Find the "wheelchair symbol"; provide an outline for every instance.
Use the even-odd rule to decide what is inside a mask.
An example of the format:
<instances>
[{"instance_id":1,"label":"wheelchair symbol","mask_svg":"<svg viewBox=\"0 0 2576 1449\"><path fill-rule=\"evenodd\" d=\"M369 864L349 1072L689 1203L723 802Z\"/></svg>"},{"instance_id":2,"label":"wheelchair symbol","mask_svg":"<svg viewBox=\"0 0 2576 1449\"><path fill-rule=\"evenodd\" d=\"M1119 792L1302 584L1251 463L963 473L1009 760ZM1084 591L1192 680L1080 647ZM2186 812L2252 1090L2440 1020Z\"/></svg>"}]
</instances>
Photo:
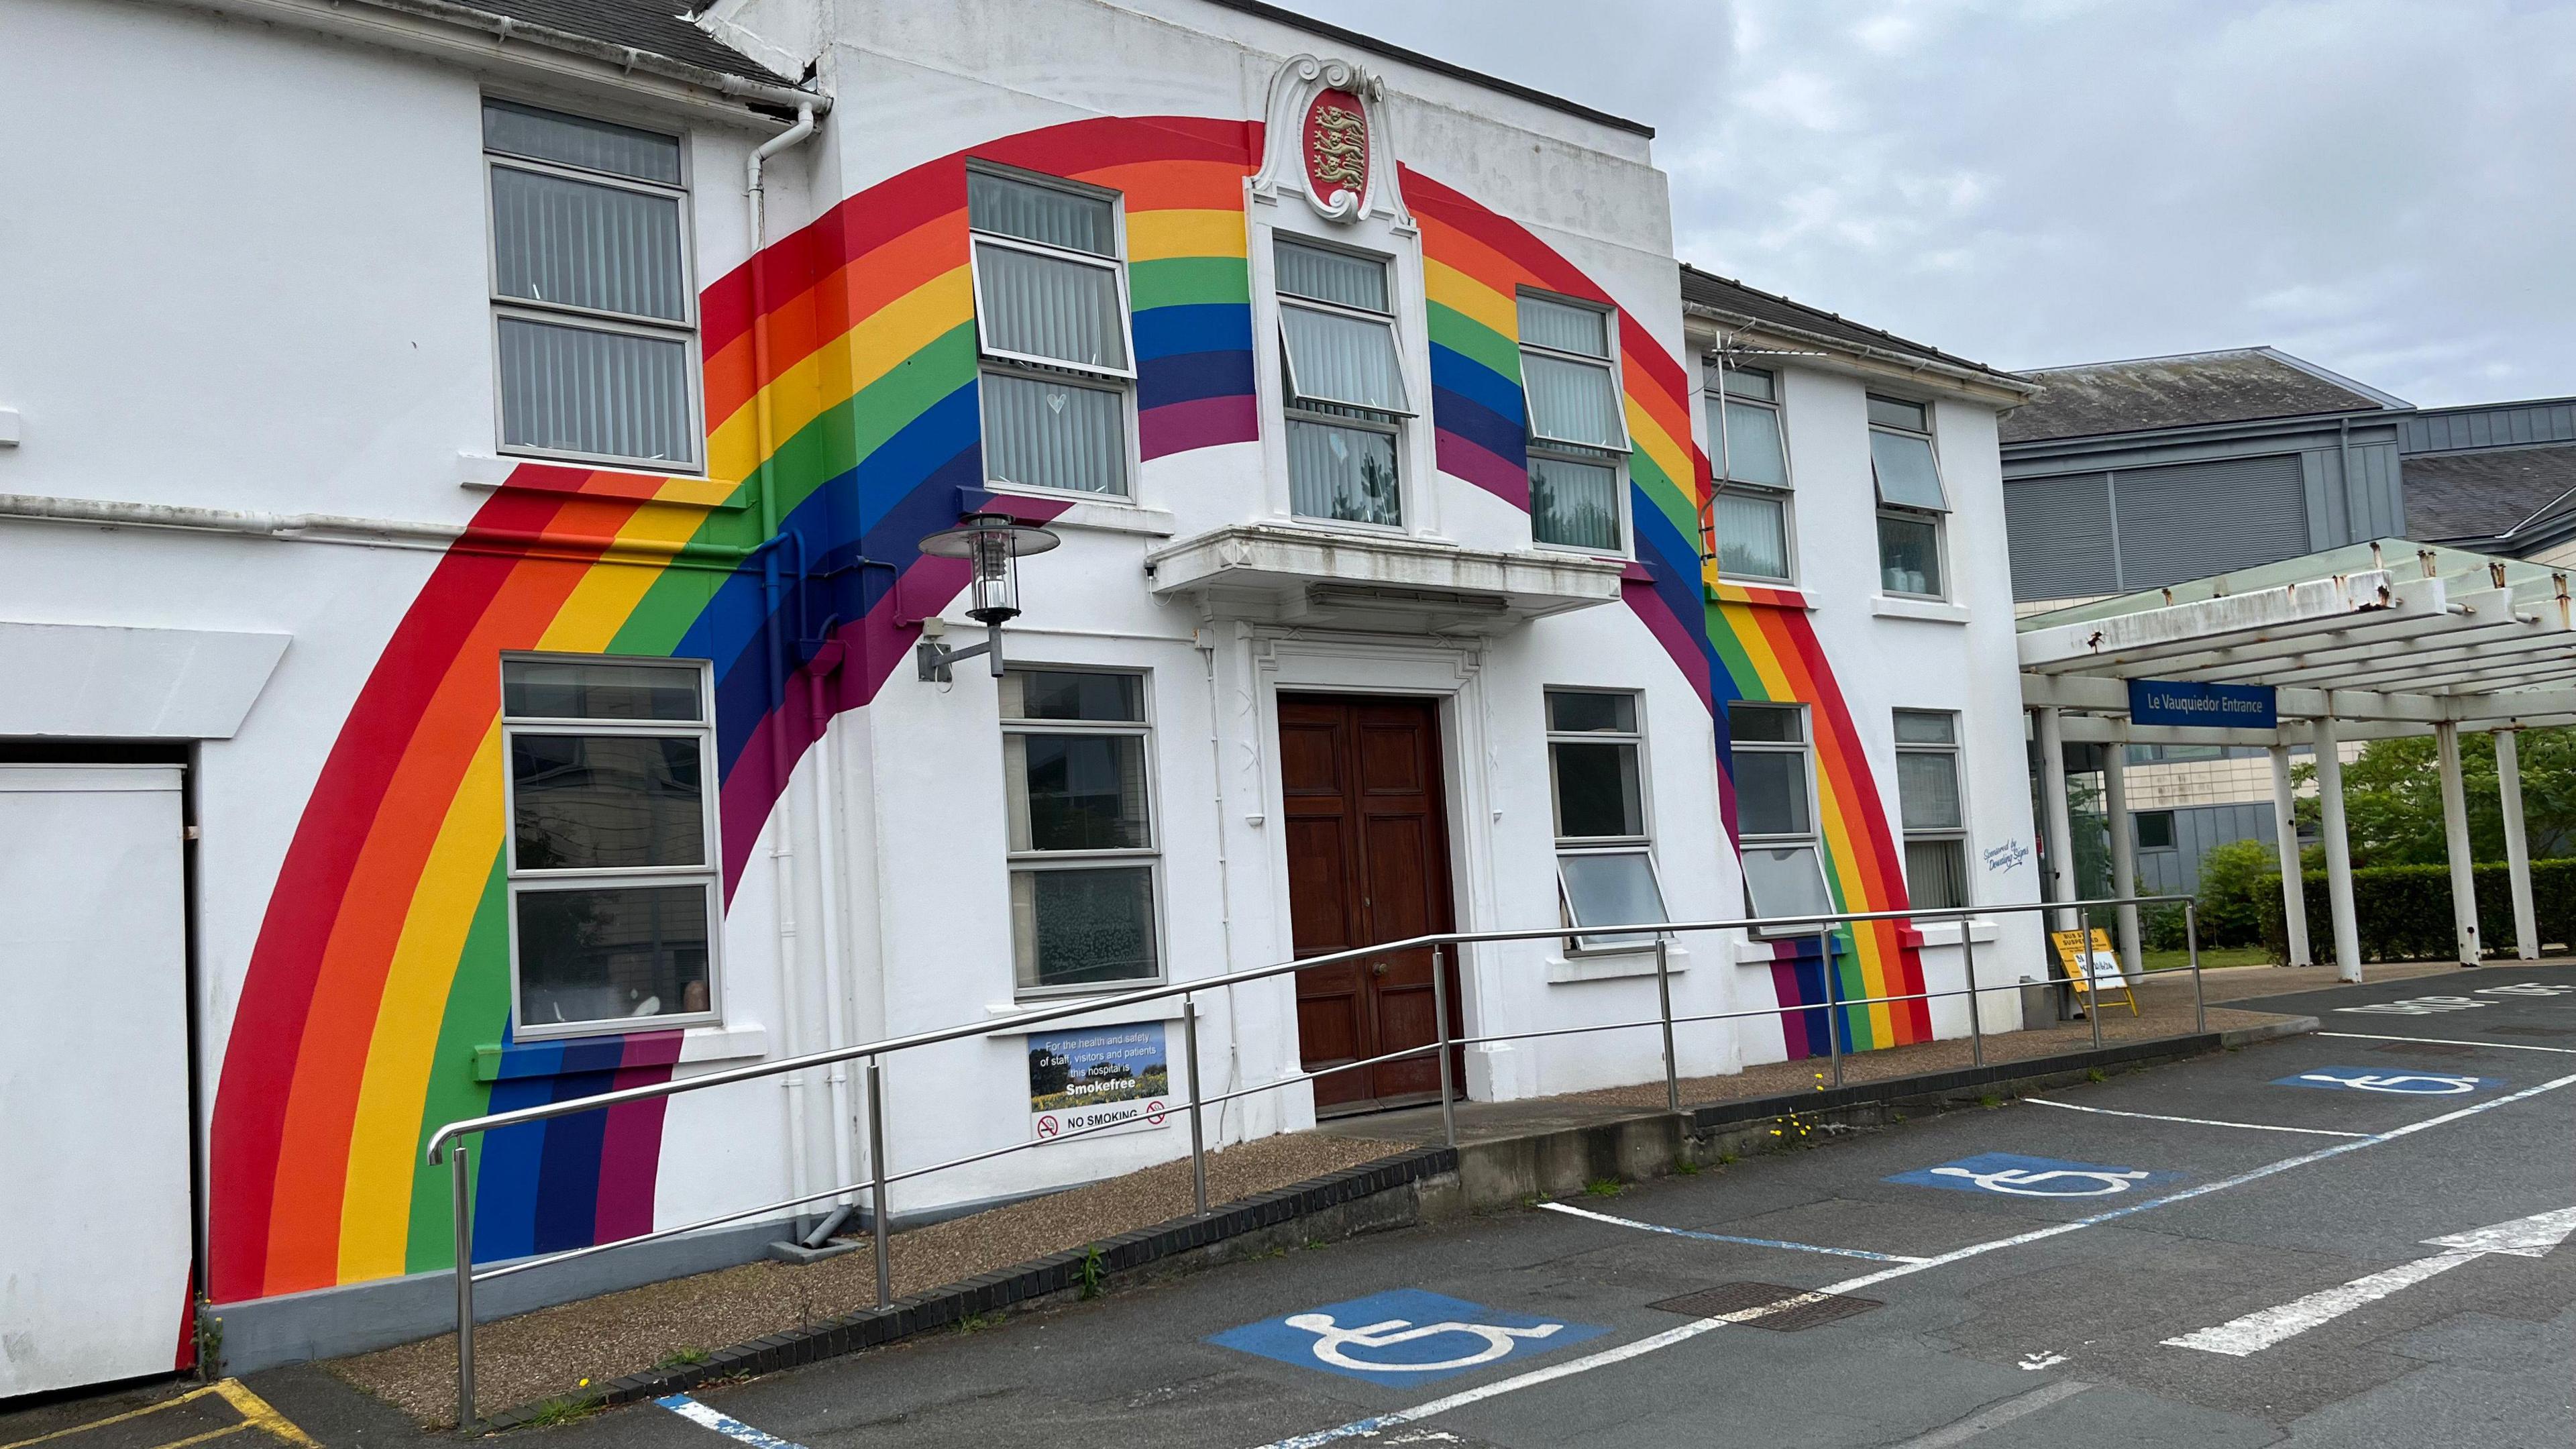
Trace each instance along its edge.
<instances>
[{"instance_id":1,"label":"wheelchair symbol","mask_svg":"<svg viewBox=\"0 0 2576 1449\"><path fill-rule=\"evenodd\" d=\"M2345 1087L2359 1090L2418 1095L2456 1095L2473 1093L2479 1089L2478 1079L2432 1074L2384 1074L2362 1073L2349 1076L2340 1076L2323 1072L2302 1073L2299 1080Z\"/></svg>"},{"instance_id":2,"label":"wheelchair symbol","mask_svg":"<svg viewBox=\"0 0 2576 1449\"><path fill-rule=\"evenodd\" d=\"M2011 1167L1983 1173L1964 1166L1946 1165L1928 1169L1931 1175L1963 1178L1990 1192L2039 1197L2078 1197L2110 1195L2128 1191L2133 1184L2152 1176L2147 1170L2034 1170ZM2042 1187L2045 1182L2088 1180L2095 1185L2087 1187Z\"/></svg>"},{"instance_id":3,"label":"wheelchair symbol","mask_svg":"<svg viewBox=\"0 0 2576 1449\"><path fill-rule=\"evenodd\" d=\"M1400 1317L1353 1328L1340 1327L1329 1313L1303 1313L1286 1317L1285 1325L1317 1335L1311 1351L1317 1360L1337 1368L1367 1372L1437 1373L1468 1368L1509 1356L1518 1340L1537 1340L1552 1337L1565 1325L1545 1322L1526 1328L1452 1321L1415 1325ZM1482 1346L1469 1354L1436 1361L1408 1362L1355 1358L1344 1352L1345 1345L1368 1349L1382 1349L1444 1335L1459 1335L1480 1340Z\"/></svg>"}]
</instances>

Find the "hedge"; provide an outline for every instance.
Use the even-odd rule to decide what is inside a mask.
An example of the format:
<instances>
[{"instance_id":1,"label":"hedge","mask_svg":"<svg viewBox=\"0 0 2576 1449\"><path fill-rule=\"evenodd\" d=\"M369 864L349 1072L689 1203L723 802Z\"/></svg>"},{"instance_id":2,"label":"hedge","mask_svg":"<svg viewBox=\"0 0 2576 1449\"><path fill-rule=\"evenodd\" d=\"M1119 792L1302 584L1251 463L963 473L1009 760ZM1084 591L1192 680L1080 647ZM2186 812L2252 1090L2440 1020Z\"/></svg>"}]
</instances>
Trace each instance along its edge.
<instances>
[{"instance_id":1,"label":"hedge","mask_svg":"<svg viewBox=\"0 0 2576 1449\"><path fill-rule=\"evenodd\" d=\"M2449 871L2442 865L2397 865L2354 869L2352 873L2360 950L2364 960L2447 959L2456 949ZM2533 861L2530 865L2537 930L2543 942L2576 943L2576 857ZM2482 947L2489 954L2512 952L2516 946L2508 865L2482 862L2472 867ZM2334 943L2326 873L2312 870L2304 875L2309 938L2315 960L2332 960ZM2263 921L2263 942L2276 962L2289 959L2279 874L2263 877L2263 899L2257 902Z\"/></svg>"}]
</instances>

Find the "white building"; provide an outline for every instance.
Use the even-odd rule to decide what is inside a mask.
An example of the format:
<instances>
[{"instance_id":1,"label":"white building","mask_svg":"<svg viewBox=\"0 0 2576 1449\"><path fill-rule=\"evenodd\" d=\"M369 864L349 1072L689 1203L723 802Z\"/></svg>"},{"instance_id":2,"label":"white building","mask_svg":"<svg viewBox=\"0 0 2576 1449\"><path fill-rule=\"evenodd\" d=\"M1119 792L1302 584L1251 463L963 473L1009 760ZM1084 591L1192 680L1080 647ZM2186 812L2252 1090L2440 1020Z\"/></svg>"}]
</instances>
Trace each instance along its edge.
<instances>
[{"instance_id":1,"label":"white building","mask_svg":"<svg viewBox=\"0 0 2576 1449\"><path fill-rule=\"evenodd\" d=\"M1239 0L725 1L690 25L641 0L25 0L0 13L12 277L0 419L0 951L31 963L37 1010L0 1027L10 1094L0 1151L58 1163L43 1194L0 1205L16 1314L95 1328L0 1367L0 1394L166 1369L192 1293L210 1304L235 1369L433 1333L448 1308L449 1184L421 1149L450 1120L1426 933L1903 908L2035 898L1994 417L2029 391L2015 379L1677 267L1648 128ZM1195 1063L1182 1054L1176 1001L890 1057L885 1156L897 1170L1025 1140L1073 1085L1231 1091L1432 1041L1433 956L1422 950L1208 995ZM865 1178L870 1144L857 1074L831 1070L489 1134L474 1187L478 1262L603 1242ZM1445 959L1454 1032L1484 1038L1654 1015L1654 952L1636 938L1470 947ZM1685 933L1670 949L1676 1012L1766 1011L1825 999L1816 938ZM979 511L1046 526L1062 546L1024 561L999 680L977 659L924 681L915 645L974 643L964 565L917 545ZM898 1219L1094 1179L1186 1152L1177 1117L906 1183ZM1471 1097L1531 1097L1660 1076L1651 1031L1494 1041L1457 1053ZM1426 1055L1241 1099L1210 1117L1219 1143L1425 1098L1437 1075ZM507 1307L738 1260L781 1234L766 1221L512 1278ZM1846 932L1833 954L1841 998L1956 987L1958 926ZM1685 1074L1825 1051L1822 1010L1683 1030ZM1965 1032L1956 998L1850 1010L1853 1050ZM2028 916L1974 925L1984 980L2042 973ZM1735 385L1722 449L1711 419L1719 355Z\"/></svg>"}]
</instances>

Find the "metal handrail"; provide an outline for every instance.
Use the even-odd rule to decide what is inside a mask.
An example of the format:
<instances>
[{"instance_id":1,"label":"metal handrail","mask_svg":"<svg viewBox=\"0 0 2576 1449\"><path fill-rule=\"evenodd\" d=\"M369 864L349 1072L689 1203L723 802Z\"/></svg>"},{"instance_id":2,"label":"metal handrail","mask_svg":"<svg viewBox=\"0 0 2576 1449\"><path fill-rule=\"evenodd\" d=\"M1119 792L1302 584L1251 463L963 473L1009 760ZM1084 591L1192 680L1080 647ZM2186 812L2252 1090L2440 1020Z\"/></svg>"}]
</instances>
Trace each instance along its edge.
<instances>
[{"instance_id":1,"label":"metal handrail","mask_svg":"<svg viewBox=\"0 0 2576 1449\"><path fill-rule=\"evenodd\" d=\"M1984 1064L1979 994L2008 987L1977 986L1970 921L1978 917L2053 911L2078 912L2088 932L2093 909L2178 903L2184 906L2189 965L2139 973L2143 976L2188 969L2193 975L2196 1029L2206 1031L2195 900L2181 895L2139 895L2070 902L2038 902L1794 916L1436 933L1030 1010L966 1024L450 1122L435 1131L424 1153L430 1164L450 1167L458 1322L458 1424L469 1429L474 1421L473 1285L645 1242L676 1237L868 1189L879 1304L891 1299L887 1189L891 1184L1125 1126L1123 1120L1032 1139L897 1173L885 1171L881 1059L896 1052L974 1037L1015 1034L1025 1028L1180 997L1189 1077L1194 1203L1199 1214L1208 1211L1203 1108L1383 1063L1438 1053L1444 1140L1457 1144L1450 1053L1459 1046L1661 1027L1668 1109L1680 1110L1674 1027L1698 1023L1825 1011L1834 1082L1842 1085L1846 1012L1855 1008L1968 996L1973 1058ZM471 1134L789 1074L852 1060L865 1061L870 1178L664 1229L477 1270L471 1260L470 1151L462 1139ZM1195 994L1373 957L1426 948L1432 951L1436 1041L1208 1096L1200 1089ZM1623 935L1651 937L1660 1013L1649 1019L1466 1037L1451 1034L1444 967L1449 950L1463 945ZM1748 930L1770 939L1805 937L1813 926L1827 990L1827 1002L1676 1016L1671 1009L1669 947L1676 934ZM1965 987L1959 989L1851 999L1837 995L1830 940L1840 926L1960 920ZM2097 999L2087 1007L2097 1048L2101 1041Z\"/></svg>"}]
</instances>

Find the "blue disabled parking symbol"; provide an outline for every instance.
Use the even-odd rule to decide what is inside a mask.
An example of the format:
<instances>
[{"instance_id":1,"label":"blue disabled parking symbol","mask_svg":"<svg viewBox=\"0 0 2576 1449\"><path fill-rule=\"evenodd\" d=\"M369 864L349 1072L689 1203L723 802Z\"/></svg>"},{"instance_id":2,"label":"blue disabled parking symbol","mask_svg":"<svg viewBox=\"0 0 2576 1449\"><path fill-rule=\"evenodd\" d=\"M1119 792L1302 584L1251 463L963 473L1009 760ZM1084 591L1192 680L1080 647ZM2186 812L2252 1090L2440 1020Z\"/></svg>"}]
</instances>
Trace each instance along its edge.
<instances>
[{"instance_id":1,"label":"blue disabled parking symbol","mask_svg":"<svg viewBox=\"0 0 2576 1449\"><path fill-rule=\"evenodd\" d=\"M1211 1336L1209 1342L1294 1365L1397 1387L1437 1381L1465 1371L1544 1354L1602 1335L1608 1328L1509 1313L1421 1290L1403 1288L1252 1323Z\"/></svg>"},{"instance_id":2,"label":"blue disabled parking symbol","mask_svg":"<svg viewBox=\"0 0 2576 1449\"><path fill-rule=\"evenodd\" d=\"M2505 1080L2451 1072L2394 1070L2386 1068L2322 1067L2274 1080L2273 1085L2328 1090L2346 1090L2435 1097L2469 1095L2506 1086Z\"/></svg>"},{"instance_id":3,"label":"blue disabled parking symbol","mask_svg":"<svg viewBox=\"0 0 2576 1449\"><path fill-rule=\"evenodd\" d=\"M2008 1153L1986 1153L1949 1163L1890 1176L1889 1182L2020 1197L2051 1198L2112 1198L2179 1179L2182 1174L2121 1166L2058 1160Z\"/></svg>"}]
</instances>

